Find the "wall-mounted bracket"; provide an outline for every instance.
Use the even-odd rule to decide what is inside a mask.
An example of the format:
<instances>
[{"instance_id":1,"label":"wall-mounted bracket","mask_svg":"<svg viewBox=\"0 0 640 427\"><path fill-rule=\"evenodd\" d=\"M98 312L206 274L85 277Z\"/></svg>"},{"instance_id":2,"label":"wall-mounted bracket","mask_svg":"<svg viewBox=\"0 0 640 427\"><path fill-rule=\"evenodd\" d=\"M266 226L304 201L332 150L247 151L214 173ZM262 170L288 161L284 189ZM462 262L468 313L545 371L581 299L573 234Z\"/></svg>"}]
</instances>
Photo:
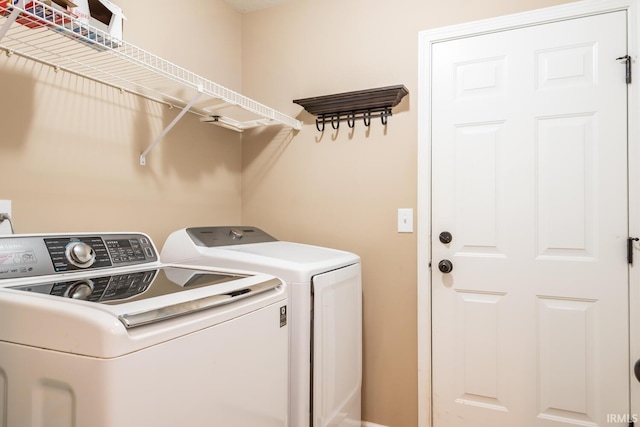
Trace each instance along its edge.
<instances>
[{"instance_id":1,"label":"wall-mounted bracket","mask_svg":"<svg viewBox=\"0 0 640 427\"><path fill-rule=\"evenodd\" d=\"M19 14L20 14L20 10L17 8L13 8L8 15L8 17L5 23L0 28L0 40L2 40L9 30L9 29L13 24L16 20Z\"/></svg>"},{"instance_id":2,"label":"wall-mounted bracket","mask_svg":"<svg viewBox=\"0 0 640 427\"><path fill-rule=\"evenodd\" d=\"M392 108L396 106L408 92L404 85L391 86L350 92L338 94L322 96L293 100L293 102L302 106L311 114L316 115L316 127L320 132L324 131L326 123L330 123L333 129L338 129L341 122L346 121L350 128L354 128L356 119L362 119L365 126L370 126L372 118L380 118L383 125L387 125L388 117L392 115Z\"/></svg>"},{"instance_id":3,"label":"wall-mounted bracket","mask_svg":"<svg viewBox=\"0 0 640 427\"><path fill-rule=\"evenodd\" d=\"M198 100L203 94L203 90L202 86L199 86L197 95L180 111L180 112L174 119L153 141L143 152L140 156L140 165L145 166L146 164L146 156L177 123L192 107Z\"/></svg>"}]
</instances>

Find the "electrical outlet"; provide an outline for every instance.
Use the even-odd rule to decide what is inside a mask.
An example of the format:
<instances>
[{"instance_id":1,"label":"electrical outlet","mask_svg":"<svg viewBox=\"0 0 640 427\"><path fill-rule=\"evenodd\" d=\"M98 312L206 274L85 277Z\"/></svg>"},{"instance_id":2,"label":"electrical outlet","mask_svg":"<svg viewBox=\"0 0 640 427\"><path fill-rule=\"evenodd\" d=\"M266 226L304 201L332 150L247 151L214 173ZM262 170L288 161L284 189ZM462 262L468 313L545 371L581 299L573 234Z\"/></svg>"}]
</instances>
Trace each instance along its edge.
<instances>
[{"instance_id":1,"label":"electrical outlet","mask_svg":"<svg viewBox=\"0 0 640 427\"><path fill-rule=\"evenodd\" d=\"M413 209L398 209L398 233L413 233Z\"/></svg>"},{"instance_id":2,"label":"electrical outlet","mask_svg":"<svg viewBox=\"0 0 640 427\"><path fill-rule=\"evenodd\" d=\"M11 215L11 200L0 200L0 213L7 213L10 217ZM0 235L7 234L12 234L11 227L11 226L8 221L3 221L5 222L0 223Z\"/></svg>"}]
</instances>

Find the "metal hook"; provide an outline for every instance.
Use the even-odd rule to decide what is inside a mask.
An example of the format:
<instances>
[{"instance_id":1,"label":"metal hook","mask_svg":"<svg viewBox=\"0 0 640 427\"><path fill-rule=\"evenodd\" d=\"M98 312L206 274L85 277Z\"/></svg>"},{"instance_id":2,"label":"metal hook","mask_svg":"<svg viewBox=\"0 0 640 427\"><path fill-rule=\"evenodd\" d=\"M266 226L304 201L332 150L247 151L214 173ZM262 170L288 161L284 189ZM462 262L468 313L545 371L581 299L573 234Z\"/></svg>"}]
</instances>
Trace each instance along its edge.
<instances>
[{"instance_id":1,"label":"metal hook","mask_svg":"<svg viewBox=\"0 0 640 427\"><path fill-rule=\"evenodd\" d=\"M349 127L350 128L354 128L355 124L355 113L354 113L347 115L347 123Z\"/></svg>"},{"instance_id":2,"label":"metal hook","mask_svg":"<svg viewBox=\"0 0 640 427\"><path fill-rule=\"evenodd\" d=\"M388 110L383 111L380 116L381 120L381 123L386 126L387 125L389 113Z\"/></svg>"},{"instance_id":3,"label":"metal hook","mask_svg":"<svg viewBox=\"0 0 640 427\"><path fill-rule=\"evenodd\" d=\"M371 111L367 111L367 112L363 114L363 122L365 126L369 127L371 122Z\"/></svg>"},{"instance_id":4,"label":"metal hook","mask_svg":"<svg viewBox=\"0 0 640 427\"><path fill-rule=\"evenodd\" d=\"M322 127L320 127L320 123L319 118L316 118L316 127L319 132L324 132L325 124L325 118L326 117L322 116Z\"/></svg>"},{"instance_id":5,"label":"metal hook","mask_svg":"<svg viewBox=\"0 0 640 427\"><path fill-rule=\"evenodd\" d=\"M331 117L331 124L332 128L337 130L339 128L340 122L340 118L339 114L336 115ZM336 120L334 126L334 116Z\"/></svg>"}]
</instances>

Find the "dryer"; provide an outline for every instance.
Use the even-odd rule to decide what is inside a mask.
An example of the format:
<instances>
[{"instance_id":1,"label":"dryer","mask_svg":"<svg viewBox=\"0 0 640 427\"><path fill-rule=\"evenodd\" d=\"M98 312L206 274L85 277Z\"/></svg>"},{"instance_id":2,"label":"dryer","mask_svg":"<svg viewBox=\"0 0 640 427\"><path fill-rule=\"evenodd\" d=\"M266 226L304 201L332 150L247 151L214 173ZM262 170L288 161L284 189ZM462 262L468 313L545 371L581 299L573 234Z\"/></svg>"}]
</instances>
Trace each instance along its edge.
<instances>
[{"instance_id":1,"label":"dryer","mask_svg":"<svg viewBox=\"0 0 640 427\"><path fill-rule=\"evenodd\" d=\"M80 427L172 427L179 426L280 427L288 425L288 353L287 291L285 282L270 275L210 267L197 268L160 263L157 251L149 236L139 233L80 233L76 234L14 235L0 238L0 345L0 426Z\"/></svg>"},{"instance_id":2,"label":"dryer","mask_svg":"<svg viewBox=\"0 0 640 427\"><path fill-rule=\"evenodd\" d=\"M179 262L183 264L245 269L274 275L284 280L289 288L290 351L290 424L294 427L361 426L362 340L362 287L360 258L353 253L305 244L280 241L256 227L194 227L178 230L170 234L161 252L163 262Z\"/></svg>"}]
</instances>

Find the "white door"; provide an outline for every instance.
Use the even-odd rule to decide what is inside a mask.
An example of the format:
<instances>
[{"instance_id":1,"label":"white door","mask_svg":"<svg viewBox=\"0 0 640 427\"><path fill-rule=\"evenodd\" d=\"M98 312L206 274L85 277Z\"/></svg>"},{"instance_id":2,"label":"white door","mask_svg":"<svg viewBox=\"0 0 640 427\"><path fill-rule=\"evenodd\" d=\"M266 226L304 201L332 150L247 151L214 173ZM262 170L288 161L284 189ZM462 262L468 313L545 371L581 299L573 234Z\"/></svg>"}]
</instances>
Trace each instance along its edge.
<instances>
[{"instance_id":1,"label":"white door","mask_svg":"<svg viewBox=\"0 0 640 427\"><path fill-rule=\"evenodd\" d=\"M433 44L432 95L432 371L433 427L489 426L622 426L629 412L628 268L626 250L628 232L627 157L627 89L624 63L615 59L627 54L626 12L620 11ZM438 263L449 259L454 270L442 274ZM450 232L451 243L440 242L440 232Z\"/></svg>"}]
</instances>

